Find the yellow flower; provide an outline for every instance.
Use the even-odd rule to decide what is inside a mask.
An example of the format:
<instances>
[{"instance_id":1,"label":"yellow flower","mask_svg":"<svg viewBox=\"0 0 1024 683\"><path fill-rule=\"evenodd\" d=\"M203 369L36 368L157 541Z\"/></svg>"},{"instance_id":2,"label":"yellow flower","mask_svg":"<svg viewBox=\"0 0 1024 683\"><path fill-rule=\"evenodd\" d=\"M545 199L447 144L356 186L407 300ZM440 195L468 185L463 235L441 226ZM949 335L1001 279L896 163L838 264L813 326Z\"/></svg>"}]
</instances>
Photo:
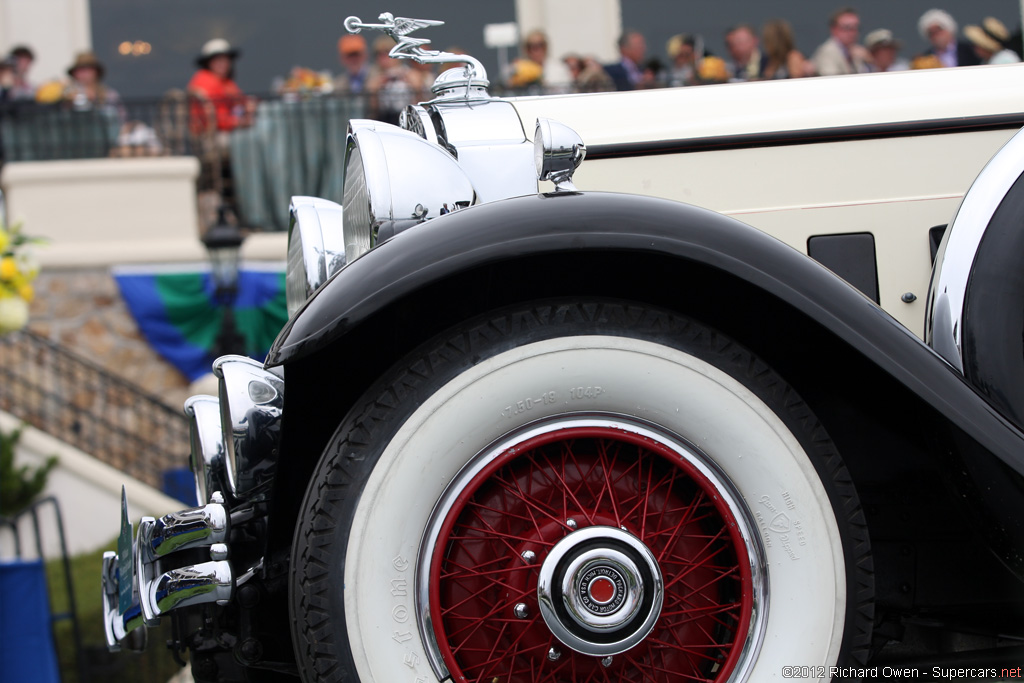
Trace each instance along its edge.
<instances>
[{"instance_id":1,"label":"yellow flower","mask_svg":"<svg viewBox=\"0 0 1024 683\"><path fill-rule=\"evenodd\" d=\"M21 298L30 303L34 298L34 289L31 284L26 282L21 284L18 288L18 293Z\"/></svg>"},{"instance_id":2,"label":"yellow flower","mask_svg":"<svg viewBox=\"0 0 1024 683\"><path fill-rule=\"evenodd\" d=\"M11 256L4 256L0 261L0 280L12 280L19 272L15 259Z\"/></svg>"}]
</instances>

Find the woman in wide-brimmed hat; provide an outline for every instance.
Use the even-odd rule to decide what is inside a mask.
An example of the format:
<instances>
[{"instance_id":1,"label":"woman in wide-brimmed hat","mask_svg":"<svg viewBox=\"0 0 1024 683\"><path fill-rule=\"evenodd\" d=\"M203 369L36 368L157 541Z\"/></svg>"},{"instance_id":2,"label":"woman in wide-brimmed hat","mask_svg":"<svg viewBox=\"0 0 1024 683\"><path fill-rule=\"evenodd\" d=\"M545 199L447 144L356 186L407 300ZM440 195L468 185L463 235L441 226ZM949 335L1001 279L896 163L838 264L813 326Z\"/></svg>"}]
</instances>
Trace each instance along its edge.
<instances>
[{"instance_id":1,"label":"woman in wide-brimmed hat","mask_svg":"<svg viewBox=\"0 0 1024 683\"><path fill-rule=\"evenodd\" d=\"M234 62L240 55L240 51L223 38L216 38L205 43L196 61L199 68L188 83L188 91L195 96L211 103L214 109L216 129L220 131L230 131L241 126L249 126L254 105L242 92L233 79ZM211 122L194 117L193 126L208 127Z\"/></svg>"},{"instance_id":2,"label":"woman in wide-brimmed hat","mask_svg":"<svg viewBox=\"0 0 1024 683\"><path fill-rule=\"evenodd\" d=\"M1016 63L1021 61L1020 56L1006 46L1010 36L1009 32L1001 21L993 17L987 17L978 25L968 25L963 30L963 34L970 42L979 58L983 64L1001 64Z\"/></svg>"},{"instance_id":3,"label":"woman in wide-brimmed hat","mask_svg":"<svg viewBox=\"0 0 1024 683\"><path fill-rule=\"evenodd\" d=\"M77 108L87 108L108 106L117 107L120 103L120 98L117 92L103 83L105 68L94 53L90 51L77 53L74 63L66 70L71 82L64 88L63 99L71 103Z\"/></svg>"}]
</instances>

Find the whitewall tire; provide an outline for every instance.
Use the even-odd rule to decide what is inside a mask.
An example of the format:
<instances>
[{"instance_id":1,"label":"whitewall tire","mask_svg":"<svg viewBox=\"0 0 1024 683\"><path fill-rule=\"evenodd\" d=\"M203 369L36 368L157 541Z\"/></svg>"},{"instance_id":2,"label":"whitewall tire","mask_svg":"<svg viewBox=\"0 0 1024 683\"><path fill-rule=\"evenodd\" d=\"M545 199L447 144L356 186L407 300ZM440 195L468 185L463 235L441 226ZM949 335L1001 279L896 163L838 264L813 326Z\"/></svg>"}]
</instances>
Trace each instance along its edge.
<instances>
[{"instance_id":1,"label":"whitewall tire","mask_svg":"<svg viewBox=\"0 0 1024 683\"><path fill-rule=\"evenodd\" d=\"M780 677L787 666L826 666L863 658L870 629L870 554L862 515L844 466L810 411L784 382L747 351L698 323L651 307L597 301L567 304L534 304L491 314L444 335L395 367L343 421L310 486L296 533L292 608L298 656L306 680L435 681L445 676L470 681L691 680L761 680Z\"/></svg>"}]
</instances>

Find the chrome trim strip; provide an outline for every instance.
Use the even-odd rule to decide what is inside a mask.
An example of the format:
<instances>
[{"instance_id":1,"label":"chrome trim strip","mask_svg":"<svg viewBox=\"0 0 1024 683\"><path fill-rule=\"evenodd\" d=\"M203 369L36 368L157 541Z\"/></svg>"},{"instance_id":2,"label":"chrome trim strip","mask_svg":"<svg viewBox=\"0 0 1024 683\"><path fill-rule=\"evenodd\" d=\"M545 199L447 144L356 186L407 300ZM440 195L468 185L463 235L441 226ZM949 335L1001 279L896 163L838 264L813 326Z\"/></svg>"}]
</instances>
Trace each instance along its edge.
<instances>
[{"instance_id":1,"label":"chrome trim strip","mask_svg":"<svg viewBox=\"0 0 1024 683\"><path fill-rule=\"evenodd\" d=\"M631 417L615 414L593 413L578 413L556 416L526 425L503 436L482 450L457 474L435 506L424 530L416 563L416 613L419 633L432 669L440 681L449 676L433 634L429 600L430 561L443 524L464 485L501 454L519 443L554 430L581 427L601 427L634 433L669 447L717 486L738 525L749 559L753 590L751 623L743 644L742 653L731 679L732 683L742 683L748 679L764 641L770 601L769 586L769 569L763 544L752 514L736 487L721 468L685 439L659 426Z\"/></svg>"},{"instance_id":2,"label":"chrome trim strip","mask_svg":"<svg viewBox=\"0 0 1024 683\"><path fill-rule=\"evenodd\" d=\"M1024 131L1020 131L1011 138L985 166L964 197L943 239L936 257L929 289L925 323L925 341L957 370L963 372L962 349L962 327L966 290L977 251L993 215L1008 191L1024 171Z\"/></svg>"}]
</instances>

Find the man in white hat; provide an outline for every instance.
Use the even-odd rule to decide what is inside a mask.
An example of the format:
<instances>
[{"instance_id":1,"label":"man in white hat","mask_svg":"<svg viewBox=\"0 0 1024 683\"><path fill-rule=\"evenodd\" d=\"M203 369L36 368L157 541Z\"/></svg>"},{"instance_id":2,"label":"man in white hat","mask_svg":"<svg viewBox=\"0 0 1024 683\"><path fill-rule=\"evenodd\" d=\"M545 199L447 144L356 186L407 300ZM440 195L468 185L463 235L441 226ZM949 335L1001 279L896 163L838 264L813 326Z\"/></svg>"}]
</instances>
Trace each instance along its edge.
<instances>
[{"instance_id":1,"label":"man in white hat","mask_svg":"<svg viewBox=\"0 0 1024 683\"><path fill-rule=\"evenodd\" d=\"M958 28L957 23L950 14L940 9L930 9L921 16L918 23L918 29L921 36L931 44L931 48L925 53L936 56L944 67L948 67L978 65L980 61L970 44L956 39Z\"/></svg>"}]
</instances>

